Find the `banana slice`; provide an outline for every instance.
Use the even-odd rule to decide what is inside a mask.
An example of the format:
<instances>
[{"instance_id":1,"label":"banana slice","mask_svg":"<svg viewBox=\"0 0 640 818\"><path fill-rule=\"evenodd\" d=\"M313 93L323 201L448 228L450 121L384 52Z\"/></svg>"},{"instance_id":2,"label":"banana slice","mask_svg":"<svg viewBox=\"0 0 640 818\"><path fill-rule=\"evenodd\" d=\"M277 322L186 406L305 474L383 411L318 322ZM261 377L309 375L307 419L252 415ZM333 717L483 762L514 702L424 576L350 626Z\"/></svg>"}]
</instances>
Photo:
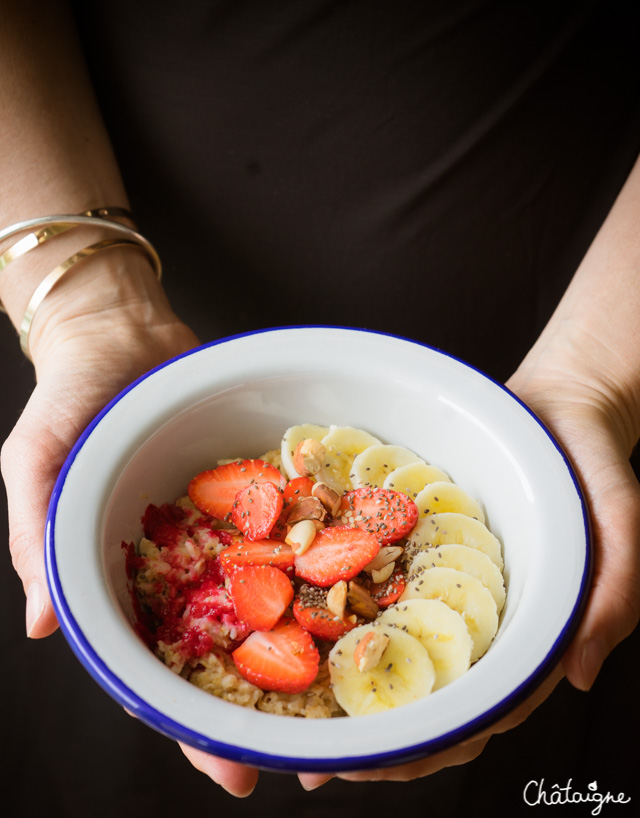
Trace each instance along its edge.
<instances>
[{"instance_id":1,"label":"banana slice","mask_svg":"<svg viewBox=\"0 0 640 818\"><path fill-rule=\"evenodd\" d=\"M300 424L288 428L284 434L281 443L281 464L288 479L294 479L300 476L293 465L293 455L299 442L306 438L310 438L320 440L328 433L329 428L312 424Z\"/></svg>"},{"instance_id":2,"label":"banana slice","mask_svg":"<svg viewBox=\"0 0 640 818\"><path fill-rule=\"evenodd\" d=\"M438 599L425 599L415 598L388 607L376 620L376 625L387 625L402 629L419 640L427 650L434 665L436 676L433 692L464 674L469 669L473 645L473 641L464 620L460 614Z\"/></svg>"},{"instance_id":3,"label":"banana slice","mask_svg":"<svg viewBox=\"0 0 640 818\"><path fill-rule=\"evenodd\" d=\"M412 463L425 462L413 452L402 446L379 444L368 448L356 457L353 463L352 474L352 482L354 487L382 487L387 476L399 467Z\"/></svg>"},{"instance_id":4,"label":"banana slice","mask_svg":"<svg viewBox=\"0 0 640 818\"><path fill-rule=\"evenodd\" d=\"M427 484L434 482L447 482L451 481L446 473L436 467L420 461L416 461L395 469L386 476L382 487L404 493L414 500Z\"/></svg>"},{"instance_id":5,"label":"banana slice","mask_svg":"<svg viewBox=\"0 0 640 818\"><path fill-rule=\"evenodd\" d=\"M502 572L503 564L500 542L488 529L483 523L463 514L452 512L445 512L431 515L420 519L410 534L405 552L407 556L411 556L424 549L441 544L461 544L484 551Z\"/></svg>"},{"instance_id":6,"label":"banana slice","mask_svg":"<svg viewBox=\"0 0 640 818\"><path fill-rule=\"evenodd\" d=\"M496 565L483 551L463 545L455 544L443 544L420 552L412 559L409 567L407 585L416 584L426 571L437 567L450 568L467 573L477 578L490 592L494 599L499 614L504 606L506 594L502 573Z\"/></svg>"},{"instance_id":7,"label":"banana slice","mask_svg":"<svg viewBox=\"0 0 640 818\"><path fill-rule=\"evenodd\" d=\"M324 482L340 493L348 491L353 488L350 476L354 459L368 448L380 444L379 440L372 435L362 430L347 426L331 426L326 435L322 437L321 441L325 447L326 453L323 465L316 476L317 480Z\"/></svg>"},{"instance_id":8,"label":"banana slice","mask_svg":"<svg viewBox=\"0 0 640 818\"><path fill-rule=\"evenodd\" d=\"M463 617L473 641L471 656L472 663L481 657L487 650L497 631L498 625L497 606L489 590L476 578L464 572L449 568L436 567L425 571L415 582L405 588L398 604L402 608L402 602L409 599L438 599L446 603Z\"/></svg>"},{"instance_id":9,"label":"banana slice","mask_svg":"<svg viewBox=\"0 0 640 818\"><path fill-rule=\"evenodd\" d=\"M336 642L329 655L329 667L333 691L337 701L349 716L365 715L380 712L413 702L428 695L432 690L436 676L434 666L427 650L419 640L402 630L382 625L368 624L355 628ZM381 632L389 636L389 642L377 665L370 670L360 671L354 659L354 653L360 641L369 631Z\"/></svg>"},{"instance_id":10,"label":"banana slice","mask_svg":"<svg viewBox=\"0 0 640 818\"><path fill-rule=\"evenodd\" d=\"M449 481L445 482L440 481L428 484L419 492L415 500L421 518L436 513L456 512L477 519L484 524L485 516L480 504L459 486Z\"/></svg>"}]
</instances>

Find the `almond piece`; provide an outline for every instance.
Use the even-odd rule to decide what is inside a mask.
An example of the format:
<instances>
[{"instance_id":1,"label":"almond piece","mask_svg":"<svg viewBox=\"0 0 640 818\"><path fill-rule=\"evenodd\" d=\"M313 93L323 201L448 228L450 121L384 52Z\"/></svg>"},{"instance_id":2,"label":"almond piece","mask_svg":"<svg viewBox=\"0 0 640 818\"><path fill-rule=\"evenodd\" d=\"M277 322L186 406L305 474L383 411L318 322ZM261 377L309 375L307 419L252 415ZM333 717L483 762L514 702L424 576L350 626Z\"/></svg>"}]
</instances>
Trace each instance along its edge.
<instances>
[{"instance_id":1,"label":"almond piece","mask_svg":"<svg viewBox=\"0 0 640 818\"><path fill-rule=\"evenodd\" d=\"M353 655L353 659L359 671L362 672L368 671L377 666L391 639L385 634L379 631L369 631L359 642L354 651Z\"/></svg>"},{"instance_id":2,"label":"almond piece","mask_svg":"<svg viewBox=\"0 0 640 818\"><path fill-rule=\"evenodd\" d=\"M341 619L345 618L344 616L347 598L347 583L343 580L341 580L332 586L328 592L326 600L327 607L330 612Z\"/></svg>"},{"instance_id":3,"label":"almond piece","mask_svg":"<svg viewBox=\"0 0 640 818\"><path fill-rule=\"evenodd\" d=\"M336 517L340 508L341 500L341 495L334 489L324 482L318 482L313 485L312 493L313 497L318 499L326 510L332 517Z\"/></svg>"},{"instance_id":4,"label":"almond piece","mask_svg":"<svg viewBox=\"0 0 640 818\"><path fill-rule=\"evenodd\" d=\"M292 547L294 554L301 555L306 552L314 540L316 533L316 528L313 521L309 520L302 520L292 526L285 538L285 542Z\"/></svg>"},{"instance_id":5,"label":"almond piece","mask_svg":"<svg viewBox=\"0 0 640 818\"><path fill-rule=\"evenodd\" d=\"M326 452L324 445L319 441L312 438L306 438L298 443L294 452L293 459L293 464L295 469L300 476L312 476L318 473L322 465Z\"/></svg>"},{"instance_id":6,"label":"almond piece","mask_svg":"<svg viewBox=\"0 0 640 818\"><path fill-rule=\"evenodd\" d=\"M371 562L364 567L363 571L370 573L375 570L379 571L389 564L395 562L403 553L403 548L399 546L386 545L381 547L378 553Z\"/></svg>"},{"instance_id":7,"label":"almond piece","mask_svg":"<svg viewBox=\"0 0 640 818\"><path fill-rule=\"evenodd\" d=\"M381 584L385 582L391 575L395 569L395 562L390 562L379 570L374 569L370 572L374 583Z\"/></svg>"},{"instance_id":8,"label":"almond piece","mask_svg":"<svg viewBox=\"0 0 640 818\"><path fill-rule=\"evenodd\" d=\"M286 521L288 525L293 525L302 520L313 520L322 523L326 517L327 513L320 500L314 497L302 497L291 506L286 517Z\"/></svg>"},{"instance_id":9,"label":"almond piece","mask_svg":"<svg viewBox=\"0 0 640 818\"><path fill-rule=\"evenodd\" d=\"M379 611L379 606L372 597L368 590L354 581L350 581L348 585L347 598L348 604L353 612L367 620L374 620Z\"/></svg>"}]
</instances>

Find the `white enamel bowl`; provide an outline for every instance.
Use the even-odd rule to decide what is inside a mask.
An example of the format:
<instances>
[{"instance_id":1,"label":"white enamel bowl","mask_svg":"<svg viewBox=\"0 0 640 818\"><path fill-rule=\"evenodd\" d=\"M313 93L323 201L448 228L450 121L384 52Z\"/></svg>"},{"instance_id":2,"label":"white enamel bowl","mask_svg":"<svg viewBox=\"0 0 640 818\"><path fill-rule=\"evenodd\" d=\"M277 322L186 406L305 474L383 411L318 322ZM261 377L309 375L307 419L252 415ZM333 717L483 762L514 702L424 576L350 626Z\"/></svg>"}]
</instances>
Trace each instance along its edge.
<instances>
[{"instance_id":1,"label":"white enamel bowl","mask_svg":"<svg viewBox=\"0 0 640 818\"><path fill-rule=\"evenodd\" d=\"M46 547L48 575L57 615L66 638L87 670L110 695L152 727L169 736L219 755L269 769L332 771L398 764L446 748L500 718L524 699L557 664L582 612L590 575L591 553L588 521L578 483L560 449L539 421L505 389L473 368L437 350L399 338L360 330L313 327L269 330L227 339L195 350L151 372L122 393L96 419L72 451L56 485L49 512ZM285 428L303 422L357 426L387 442L405 445L450 474L455 482L482 501L490 528L503 544L508 595L497 636L486 655L461 679L416 703L377 715L326 720L303 720L250 711L211 696L168 670L140 641L132 625L133 615L121 544L141 537L140 518L147 504L168 502L183 494L190 478L222 457L255 456L278 445Z\"/></svg>"}]
</instances>

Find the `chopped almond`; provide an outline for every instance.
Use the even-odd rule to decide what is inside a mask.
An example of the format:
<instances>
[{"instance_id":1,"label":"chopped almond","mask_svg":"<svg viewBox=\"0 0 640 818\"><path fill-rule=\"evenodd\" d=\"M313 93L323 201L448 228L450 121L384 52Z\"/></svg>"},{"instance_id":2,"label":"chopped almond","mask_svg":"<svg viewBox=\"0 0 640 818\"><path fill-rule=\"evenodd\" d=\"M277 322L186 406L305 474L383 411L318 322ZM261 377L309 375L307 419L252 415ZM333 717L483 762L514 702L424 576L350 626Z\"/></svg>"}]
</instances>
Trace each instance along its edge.
<instances>
[{"instance_id":1,"label":"chopped almond","mask_svg":"<svg viewBox=\"0 0 640 818\"><path fill-rule=\"evenodd\" d=\"M380 631L372 631L365 634L356 647L353 654L353 659L359 671L362 672L368 671L377 666L390 641L389 637Z\"/></svg>"},{"instance_id":2,"label":"chopped almond","mask_svg":"<svg viewBox=\"0 0 640 818\"><path fill-rule=\"evenodd\" d=\"M291 546L295 555L300 556L308 550L316 536L316 528L313 521L309 520L302 520L292 526L285 538L285 543Z\"/></svg>"},{"instance_id":3,"label":"chopped almond","mask_svg":"<svg viewBox=\"0 0 640 818\"><path fill-rule=\"evenodd\" d=\"M348 586L347 599L350 607L353 612L367 620L374 620L379 611L379 606L372 597L368 590L354 581L350 581Z\"/></svg>"},{"instance_id":4,"label":"chopped almond","mask_svg":"<svg viewBox=\"0 0 640 818\"><path fill-rule=\"evenodd\" d=\"M298 443L294 452L293 459L293 465L297 472L301 476L312 476L318 473L322 465L326 452L324 445L319 441L312 438L306 438Z\"/></svg>"}]
</instances>

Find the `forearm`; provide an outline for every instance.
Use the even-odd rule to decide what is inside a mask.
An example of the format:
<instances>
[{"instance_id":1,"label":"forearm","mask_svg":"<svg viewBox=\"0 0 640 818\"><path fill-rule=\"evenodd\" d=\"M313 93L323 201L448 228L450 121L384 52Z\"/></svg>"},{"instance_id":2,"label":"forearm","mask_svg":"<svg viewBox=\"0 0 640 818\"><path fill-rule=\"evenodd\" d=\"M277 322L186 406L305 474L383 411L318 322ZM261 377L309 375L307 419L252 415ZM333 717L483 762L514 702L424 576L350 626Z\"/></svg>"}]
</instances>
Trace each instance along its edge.
<instances>
[{"instance_id":1,"label":"forearm","mask_svg":"<svg viewBox=\"0 0 640 818\"><path fill-rule=\"evenodd\" d=\"M102 206L128 207L126 192L84 66L72 20L65 3L26 2L18 4L2 0L3 23L0 32L0 102L4 114L0 137L0 161L3 183L0 187L0 228L22 220L62 213L75 213ZM34 344L53 314L58 316L121 303L130 303L156 297L159 292L150 263L138 249L110 249L82 263L87 269L82 274L66 277L45 300L31 339ZM14 325L18 326L35 287L53 267L76 251L111 235L101 227L72 229L12 262L0 275L0 296ZM0 246L0 255L17 239L6 239Z\"/></svg>"},{"instance_id":2,"label":"forearm","mask_svg":"<svg viewBox=\"0 0 640 818\"><path fill-rule=\"evenodd\" d=\"M609 405L603 409L614 409L629 449L634 445L640 435L640 164L639 160L589 249L547 326L516 374L521 383L537 378L559 382L574 370L581 379L580 386L589 391L598 390Z\"/></svg>"}]
</instances>

